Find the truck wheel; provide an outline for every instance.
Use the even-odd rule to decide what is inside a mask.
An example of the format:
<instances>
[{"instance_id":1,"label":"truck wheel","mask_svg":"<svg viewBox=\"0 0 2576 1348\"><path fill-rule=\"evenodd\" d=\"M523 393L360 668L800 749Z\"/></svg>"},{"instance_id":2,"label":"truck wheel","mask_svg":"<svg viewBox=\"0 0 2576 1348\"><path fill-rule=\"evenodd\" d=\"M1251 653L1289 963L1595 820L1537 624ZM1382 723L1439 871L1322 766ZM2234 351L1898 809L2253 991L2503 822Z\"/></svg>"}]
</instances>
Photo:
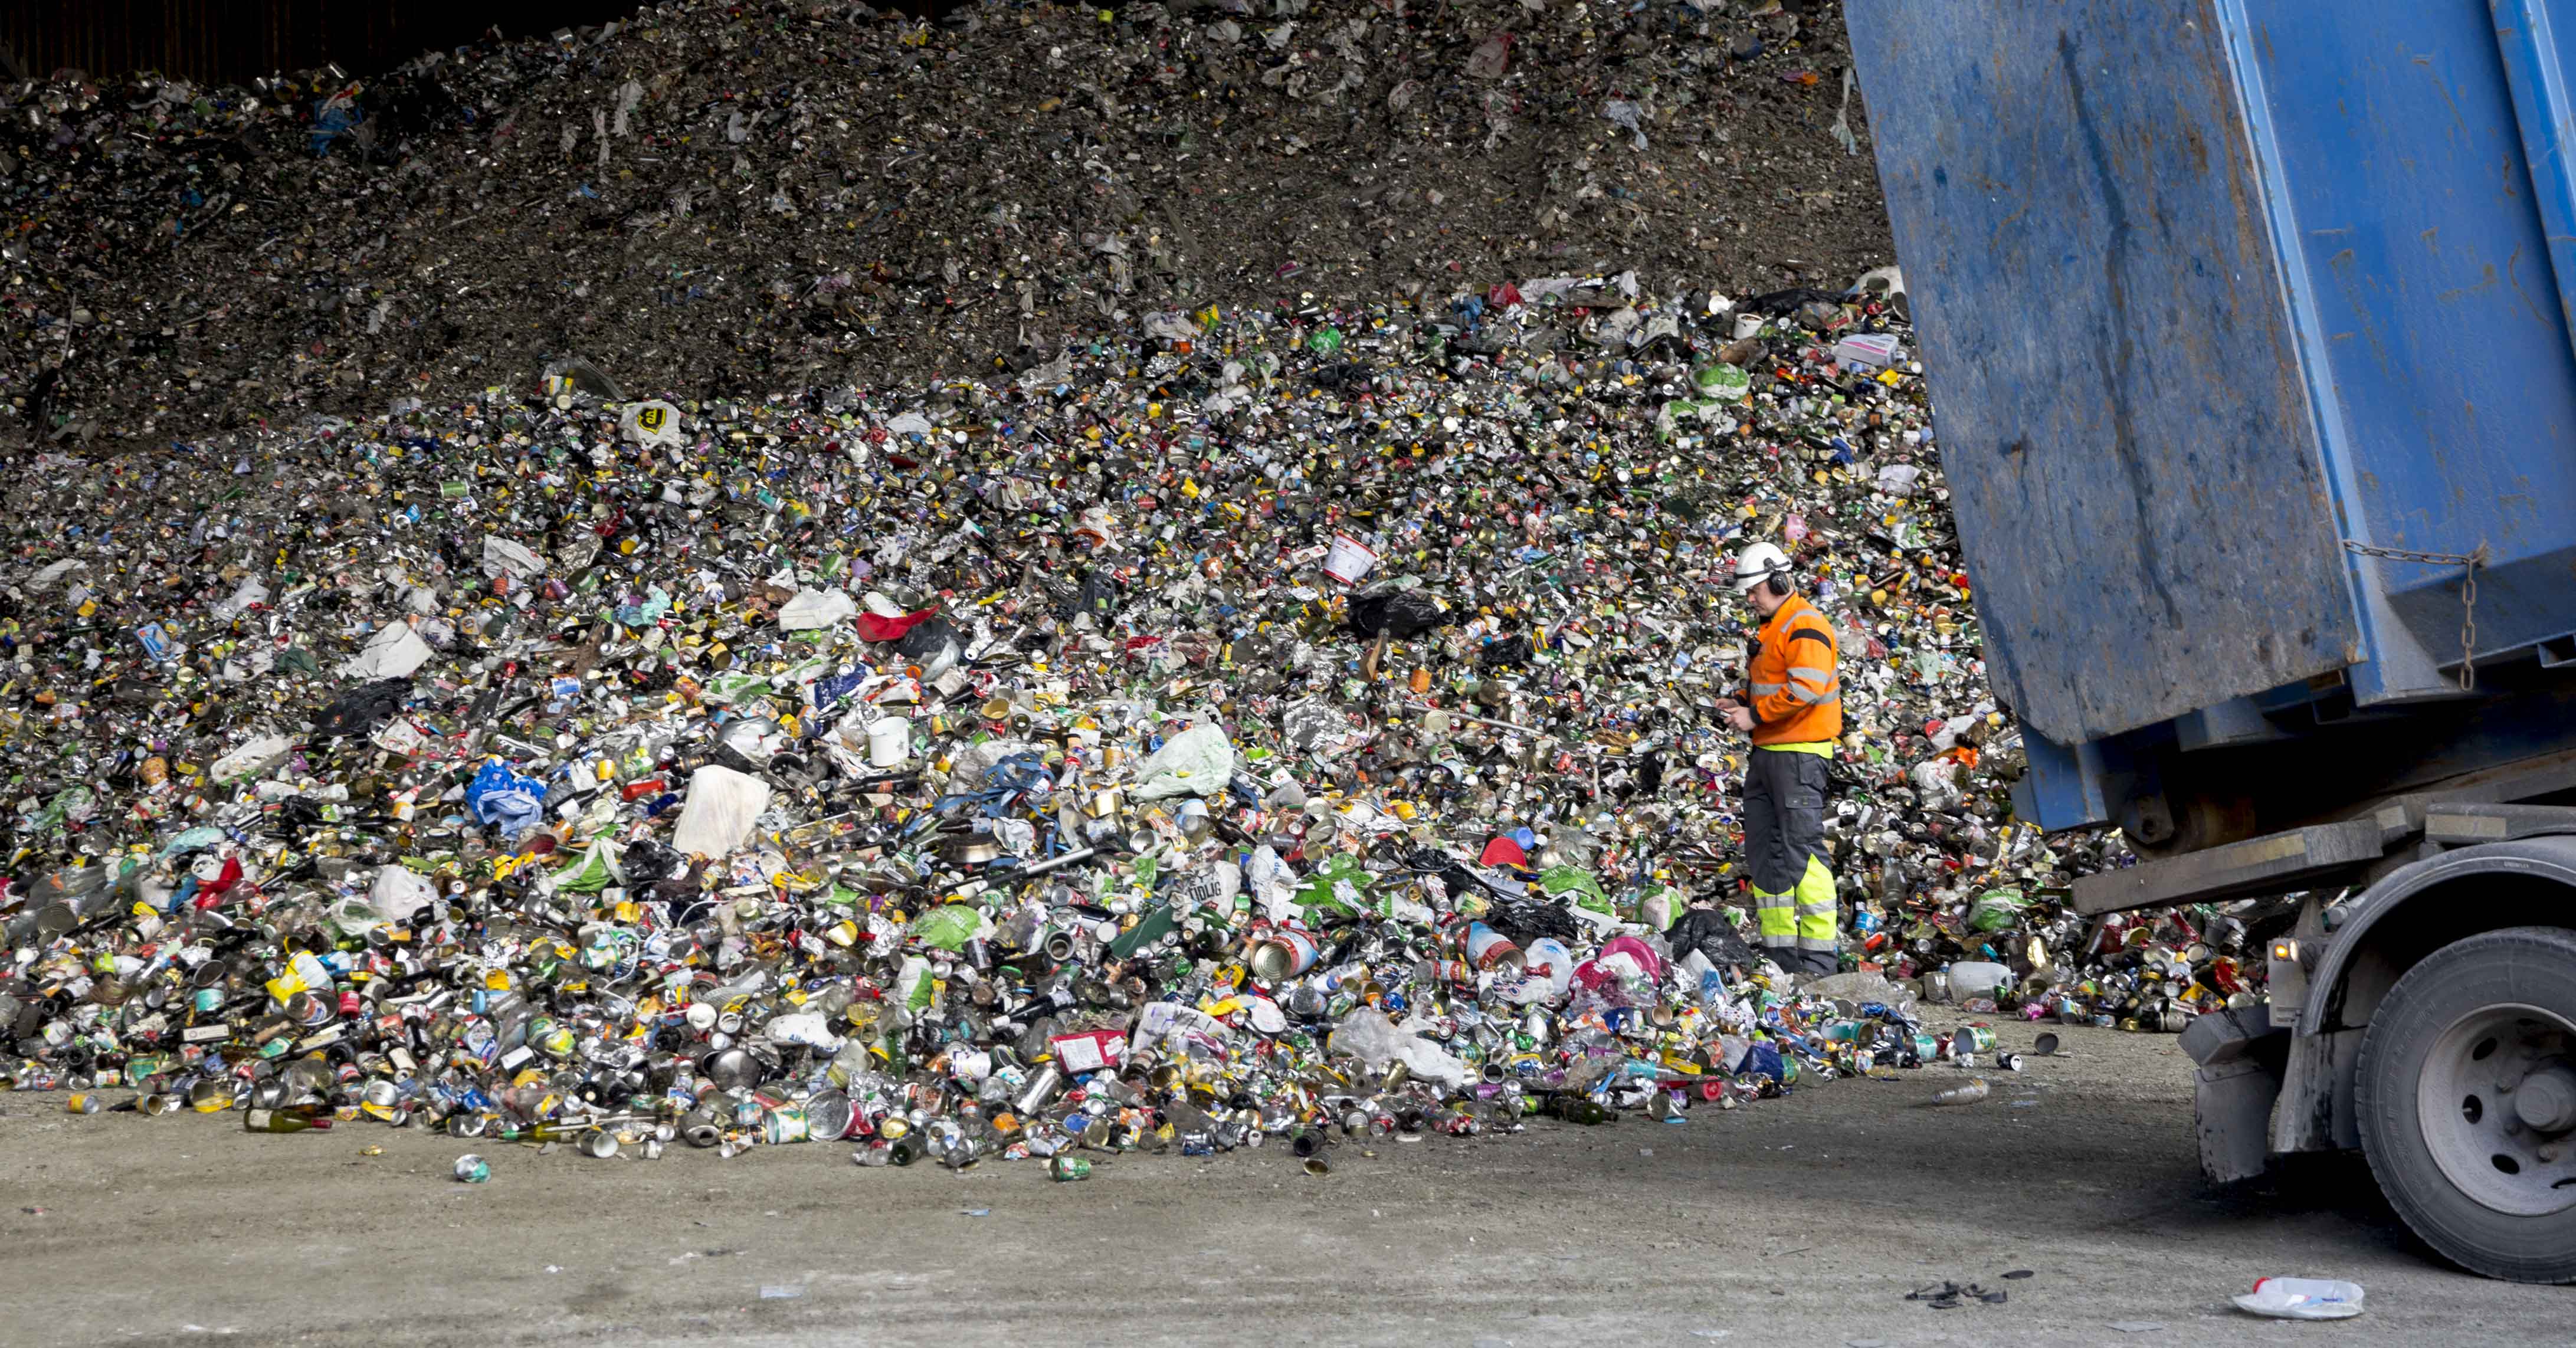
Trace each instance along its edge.
<instances>
[{"instance_id":1,"label":"truck wheel","mask_svg":"<svg viewBox=\"0 0 2576 1348\"><path fill-rule=\"evenodd\" d=\"M2375 1011L2358 1059L2354 1099L2365 1156L2386 1197L2411 1228L2437 1252L2471 1271L2516 1282L2576 1282L2576 931L2553 927L2521 927L2481 933L2440 949L2402 976Z\"/></svg>"}]
</instances>

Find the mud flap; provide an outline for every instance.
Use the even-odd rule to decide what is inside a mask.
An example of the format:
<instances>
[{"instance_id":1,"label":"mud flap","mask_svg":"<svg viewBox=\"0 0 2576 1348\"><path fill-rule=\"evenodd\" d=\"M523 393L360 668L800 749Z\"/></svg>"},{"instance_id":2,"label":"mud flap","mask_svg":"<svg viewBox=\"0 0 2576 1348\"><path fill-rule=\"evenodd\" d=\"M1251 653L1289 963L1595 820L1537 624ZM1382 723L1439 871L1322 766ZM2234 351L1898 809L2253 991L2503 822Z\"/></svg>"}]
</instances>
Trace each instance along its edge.
<instances>
[{"instance_id":1,"label":"mud flap","mask_svg":"<svg viewBox=\"0 0 2576 1348\"><path fill-rule=\"evenodd\" d=\"M2195 1119L2203 1170L2214 1183L2228 1183L2262 1174L2270 1151L2271 1113L2282 1086L2289 1035L2272 1027L2265 1006L2216 1012L2198 1017L2184 1033L2180 1045L2199 1065L2195 1078Z\"/></svg>"},{"instance_id":2,"label":"mud flap","mask_svg":"<svg viewBox=\"0 0 2576 1348\"><path fill-rule=\"evenodd\" d=\"M2196 1070L2195 1116L2202 1169L2213 1183L2229 1183L2258 1176L2265 1170L2269 1151L2269 1121L2281 1084L2281 1073L2250 1057Z\"/></svg>"}]
</instances>

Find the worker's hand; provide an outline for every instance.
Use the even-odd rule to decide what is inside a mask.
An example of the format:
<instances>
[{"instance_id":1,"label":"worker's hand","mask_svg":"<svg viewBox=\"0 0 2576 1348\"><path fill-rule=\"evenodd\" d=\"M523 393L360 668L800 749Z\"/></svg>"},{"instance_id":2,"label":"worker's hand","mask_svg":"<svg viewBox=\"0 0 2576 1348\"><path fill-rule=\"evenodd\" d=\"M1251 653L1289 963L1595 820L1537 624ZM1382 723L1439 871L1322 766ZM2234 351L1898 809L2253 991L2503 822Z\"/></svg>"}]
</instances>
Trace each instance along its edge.
<instances>
[{"instance_id":1,"label":"worker's hand","mask_svg":"<svg viewBox=\"0 0 2576 1348\"><path fill-rule=\"evenodd\" d=\"M1754 726L1754 718L1750 710L1739 705L1726 708L1723 713L1726 721L1738 731L1750 732Z\"/></svg>"}]
</instances>

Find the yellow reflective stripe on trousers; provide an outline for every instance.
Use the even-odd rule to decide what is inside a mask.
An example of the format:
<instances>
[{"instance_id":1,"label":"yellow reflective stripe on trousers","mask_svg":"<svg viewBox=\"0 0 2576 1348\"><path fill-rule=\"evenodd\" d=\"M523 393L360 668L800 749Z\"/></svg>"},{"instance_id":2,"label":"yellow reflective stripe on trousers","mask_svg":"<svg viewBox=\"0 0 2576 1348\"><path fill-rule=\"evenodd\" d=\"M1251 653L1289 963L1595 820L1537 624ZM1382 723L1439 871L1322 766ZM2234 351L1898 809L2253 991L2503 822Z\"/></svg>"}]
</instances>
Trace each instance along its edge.
<instances>
[{"instance_id":1,"label":"yellow reflective stripe on trousers","mask_svg":"<svg viewBox=\"0 0 2576 1348\"><path fill-rule=\"evenodd\" d=\"M1811 855L1794 893L1794 934L1798 948L1805 950L1830 950L1835 947L1837 935L1836 890L1832 875L1820 859Z\"/></svg>"}]
</instances>

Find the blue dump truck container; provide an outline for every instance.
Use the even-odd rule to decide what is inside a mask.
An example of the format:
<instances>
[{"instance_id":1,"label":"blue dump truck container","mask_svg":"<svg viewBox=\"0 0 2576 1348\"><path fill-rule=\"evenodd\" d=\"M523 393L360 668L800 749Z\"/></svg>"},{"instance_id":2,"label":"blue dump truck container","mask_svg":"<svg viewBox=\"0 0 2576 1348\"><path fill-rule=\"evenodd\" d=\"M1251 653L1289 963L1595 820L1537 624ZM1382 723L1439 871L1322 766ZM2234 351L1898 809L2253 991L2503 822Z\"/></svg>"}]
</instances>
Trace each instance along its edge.
<instances>
[{"instance_id":1,"label":"blue dump truck container","mask_svg":"<svg viewBox=\"0 0 2576 1348\"><path fill-rule=\"evenodd\" d=\"M2144 852L2178 852L2347 813L2365 801L2576 746L2576 365L2569 315L2576 274L2576 6L2502 0L2072 0L2050 4L1850 0L1850 35L1900 262L1904 268L1994 689L2019 717L2031 754L2021 811L2047 828L2118 822Z\"/></svg>"},{"instance_id":2,"label":"blue dump truck container","mask_svg":"<svg viewBox=\"0 0 2576 1348\"><path fill-rule=\"evenodd\" d=\"M2576 0L1847 0L1852 50L1913 314L1993 688L2019 719L2030 762L2016 806L2045 828L2116 822L2146 862L2078 881L2079 910L2254 898L2238 916L2266 938L2268 989L2190 1022L2204 1167L2219 1180L2247 1177L2278 1153L2360 1147L2397 1211L2441 1254L2495 1277L2576 1282L2576 346L2576 166Z\"/></svg>"}]
</instances>

